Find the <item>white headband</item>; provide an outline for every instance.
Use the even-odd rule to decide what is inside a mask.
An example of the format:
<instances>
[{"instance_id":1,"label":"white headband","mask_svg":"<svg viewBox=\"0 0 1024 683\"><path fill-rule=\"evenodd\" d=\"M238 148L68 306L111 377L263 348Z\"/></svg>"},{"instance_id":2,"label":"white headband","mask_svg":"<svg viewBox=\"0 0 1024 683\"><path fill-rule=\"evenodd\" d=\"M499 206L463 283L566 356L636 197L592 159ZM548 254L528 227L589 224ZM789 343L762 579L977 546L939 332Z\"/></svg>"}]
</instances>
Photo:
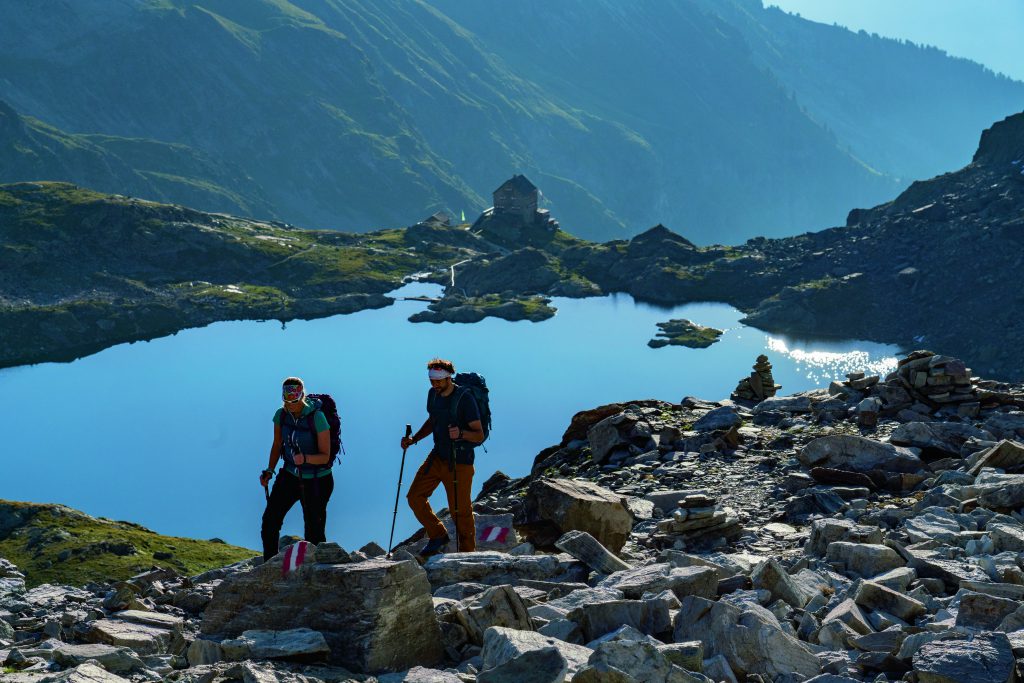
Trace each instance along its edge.
<instances>
[{"instance_id":1,"label":"white headband","mask_svg":"<svg viewBox=\"0 0 1024 683\"><path fill-rule=\"evenodd\" d=\"M429 379L434 380L446 379L452 376L450 372L444 369L438 368L431 368L428 373Z\"/></svg>"}]
</instances>

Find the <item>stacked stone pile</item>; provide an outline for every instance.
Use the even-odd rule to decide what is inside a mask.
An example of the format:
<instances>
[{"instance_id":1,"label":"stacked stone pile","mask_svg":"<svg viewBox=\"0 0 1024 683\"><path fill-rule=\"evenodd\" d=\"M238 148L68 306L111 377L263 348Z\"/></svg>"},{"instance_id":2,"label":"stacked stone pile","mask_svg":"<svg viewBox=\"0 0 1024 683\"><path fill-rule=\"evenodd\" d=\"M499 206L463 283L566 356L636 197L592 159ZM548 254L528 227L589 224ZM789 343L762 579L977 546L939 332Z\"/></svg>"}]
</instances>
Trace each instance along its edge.
<instances>
[{"instance_id":1,"label":"stacked stone pile","mask_svg":"<svg viewBox=\"0 0 1024 683\"><path fill-rule=\"evenodd\" d=\"M669 518L658 522L654 541L661 546L683 549L689 546L697 546L709 539L716 541L721 538L728 539L738 536L742 530L739 519L731 508L722 508L718 499L704 494L690 494L679 500Z\"/></svg>"},{"instance_id":2,"label":"stacked stone pile","mask_svg":"<svg viewBox=\"0 0 1024 683\"><path fill-rule=\"evenodd\" d=\"M915 351L899 361L895 374L907 389L912 397L930 405L961 404L963 415L976 415L980 406L977 395L971 379L971 372L962 360L935 354L929 351Z\"/></svg>"},{"instance_id":3,"label":"stacked stone pile","mask_svg":"<svg viewBox=\"0 0 1024 683\"><path fill-rule=\"evenodd\" d=\"M775 384L772 372L772 366L766 355L762 354L757 357L752 371L748 377L742 379L730 397L734 400L759 401L775 396L782 387Z\"/></svg>"},{"instance_id":4,"label":"stacked stone pile","mask_svg":"<svg viewBox=\"0 0 1024 683\"><path fill-rule=\"evenodd\" d=\"M749 411L728 401L636 402L578 414L564 442L540 454L532 475L521 480L492 476L476 504L477 511L513 516L525 541L509 549L435 556L421 566L401 550L388 560L375 545L350 553L329 542L316 548L312 561L283 578L281 555L264 565L252 561L187 578L156 568L128 581L80 588L51 585L29 588L15 566L0 560L0 661L4 683L115 683L165 680L187 683L481 682L616 683L737 681L747 683L1018 682L1024 660L1024 473L1024 408L1021 388L972 379L979 405L976 416L959 411L963 402L928 402L898 372L884 379L855 373L826 390L767 398ZM877 423L865 426L858 408L866 398L878 400ZM730 447L721 438L731 432L741 437Z\"/></svg>"}]
</instances>

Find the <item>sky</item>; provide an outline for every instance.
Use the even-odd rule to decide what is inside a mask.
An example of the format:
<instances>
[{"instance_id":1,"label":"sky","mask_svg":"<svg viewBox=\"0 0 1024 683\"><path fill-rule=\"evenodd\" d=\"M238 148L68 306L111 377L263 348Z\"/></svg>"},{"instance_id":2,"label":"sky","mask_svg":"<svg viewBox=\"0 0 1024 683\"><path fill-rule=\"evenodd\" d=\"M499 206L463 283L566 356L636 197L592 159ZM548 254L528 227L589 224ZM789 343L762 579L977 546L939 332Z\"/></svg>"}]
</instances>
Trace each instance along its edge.
<instances>
[{"instance_id":1,"label":"sky","mask_svg":"<svg viewBox=\"0 0 1024 683\"><path fill-rule=\"evenodd\" d=\"M952 55L976 61L997 72L1024 82L1024 0L764 0L765 5L778 7L813 21L829 24L837 23L855 31L862 30L888 37L906 39L918 44L934 45Z\"/></svg>"}]
</instances>

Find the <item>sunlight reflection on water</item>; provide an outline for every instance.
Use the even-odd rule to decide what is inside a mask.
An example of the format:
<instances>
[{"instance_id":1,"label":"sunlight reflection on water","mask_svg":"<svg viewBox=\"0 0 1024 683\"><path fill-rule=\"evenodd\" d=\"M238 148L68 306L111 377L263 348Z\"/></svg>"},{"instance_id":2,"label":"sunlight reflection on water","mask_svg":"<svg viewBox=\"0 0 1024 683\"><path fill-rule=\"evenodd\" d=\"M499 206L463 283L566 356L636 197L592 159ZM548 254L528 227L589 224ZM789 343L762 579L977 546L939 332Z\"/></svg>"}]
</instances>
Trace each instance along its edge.
<instances>
[{"instance_id":1,"label":"sunlight reflection on water","mask_svg":"<svg viewBox=\"0 0 1024 683\"><path fill-rule=\"evenodd\" d=\"M765 345L768 350L787 356L792 360L798 373L806 373L806 377L814 382L827 382L836 377L841 377L851 372L863 371L868 375L876 374L884 378L889 373L896 369L898 359L892 356L879 358L862 350L852 348L848 351L833 351L811 350L796 347L800 343L765 334Z\"/></svg>"}]
</instances>

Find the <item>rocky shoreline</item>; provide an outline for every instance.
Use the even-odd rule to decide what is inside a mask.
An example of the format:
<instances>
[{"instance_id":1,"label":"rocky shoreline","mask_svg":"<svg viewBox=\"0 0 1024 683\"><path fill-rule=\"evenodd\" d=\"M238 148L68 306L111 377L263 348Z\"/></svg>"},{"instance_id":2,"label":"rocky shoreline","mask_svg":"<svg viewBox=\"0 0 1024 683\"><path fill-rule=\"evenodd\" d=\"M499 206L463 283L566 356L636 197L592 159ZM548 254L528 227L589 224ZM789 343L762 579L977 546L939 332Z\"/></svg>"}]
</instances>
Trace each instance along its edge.
<instances>
[{"instance_id":1,"label":"rocky shoreline","mask_svg":"<svg viewBox=\"0 0 1024 683\"><path fill-rule=\"evenodd\" d=\"M549 297L582 297L623 292L645 302L667 305L712 301L728 303L746 314L741 322L771 332L818 338L865 339L911 349L923 343L964 358L985 376L1024 381L1019 349L1024 342L1024 301L1014 290L999 296L1024 265L1021 240L1024 205L1024 114L1017 114L985 130L973 162L962 170L915 184L889 204L851 211L847 226L781 239L756 238L741 245L699 247L660 224L630 239L595 244L555 229L518 242L500 234L474 233L462 226L428 223L360 235L312 231L95 193L59 183L26 183L0 187L0 218L15 226L0 247L0 325L0 367L73 357L119 342L150 338L218 320L311 318L389 304L386 294L414 275L445 285L445 297L412 318L416 321L475 322L489 316L540 321L555 314ZM37 231L40 222L54 230Z\"/></svg>"},{"instance_id":2,"label":"rocky shoreline","mask_svg":"<svg viewBox=\"0 0 1024 683\"><path fill-rule=\"evenodd\" d=\"M841 683L875 681L1011 683L1017 680L1024 647L1024 386L981 379L956 358L921 351L906 356L888 377L853 375L818 390L754 401L630 401L576 413L561 442L539 453L529 476L514 480L496 472L475 501L478 529L509 529L508 534L487 533L477 553L439 555L421 566L407 554L420 542L410 538L389 560L375 543L351 553L330 542L316 546L309 561L283 576L284 553L263 565L257 558L190 577L157 566L124 581L26 587L25 577L9 562L0 560L0 659L4 680L18 683L155 681L300 683L362 681L423 683L720 681Z\"/></svg>"}]
</instances>

